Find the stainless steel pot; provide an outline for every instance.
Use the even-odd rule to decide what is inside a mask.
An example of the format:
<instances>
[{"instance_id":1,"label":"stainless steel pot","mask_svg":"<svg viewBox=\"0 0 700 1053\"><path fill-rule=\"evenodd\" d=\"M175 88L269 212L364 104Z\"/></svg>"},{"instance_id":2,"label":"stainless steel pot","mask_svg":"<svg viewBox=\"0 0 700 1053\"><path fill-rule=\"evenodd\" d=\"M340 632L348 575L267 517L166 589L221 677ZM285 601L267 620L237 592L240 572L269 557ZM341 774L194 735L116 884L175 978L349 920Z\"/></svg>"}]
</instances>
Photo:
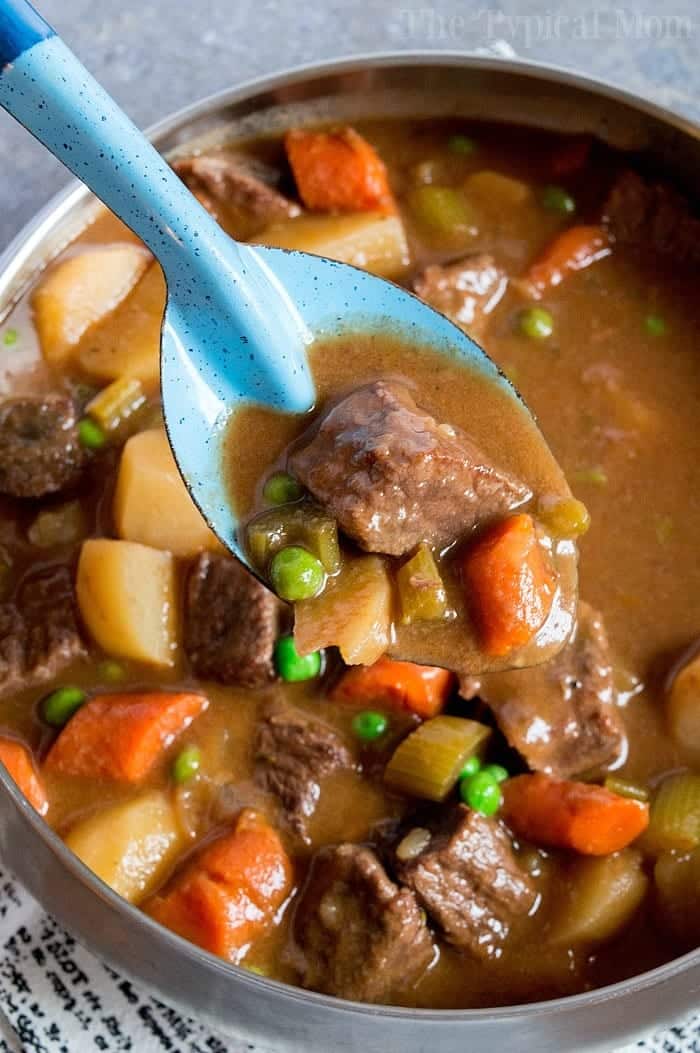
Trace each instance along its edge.
<instances>
[{"instance_id":1,"label":"stainless steel pot","mask_svg":"<svg viewBox=\"0 0 700 1053\"><path fill-rule=\"evenodd\" d=\"M289 987L232 966L181 940L123 901L86 869L22 798L4 774L0 772L0 857L45 907L84 944L116 968L221 1032L280 1044L285 1050L378 1053L410 1053L507 1050L511 1053L605 1053L628 1040L677 1019L700 1003L700 952L694 952L641 976L594 992L548 1002L495 1010L431 1011L357 1005ZM454 114L594 133L617 146L646 151L663 170L693 190L700 181L700 129L626 93L553 68L447 53L401 54L357 58L296 70L218 94L172 116L150 130L154 143L164 152L277 129L294 120L330 117ZM0 319L42 264L63 247L88 220L95 203L85 189L75 184L54 199L0 257Z\"/></svg>"}]
</instances>

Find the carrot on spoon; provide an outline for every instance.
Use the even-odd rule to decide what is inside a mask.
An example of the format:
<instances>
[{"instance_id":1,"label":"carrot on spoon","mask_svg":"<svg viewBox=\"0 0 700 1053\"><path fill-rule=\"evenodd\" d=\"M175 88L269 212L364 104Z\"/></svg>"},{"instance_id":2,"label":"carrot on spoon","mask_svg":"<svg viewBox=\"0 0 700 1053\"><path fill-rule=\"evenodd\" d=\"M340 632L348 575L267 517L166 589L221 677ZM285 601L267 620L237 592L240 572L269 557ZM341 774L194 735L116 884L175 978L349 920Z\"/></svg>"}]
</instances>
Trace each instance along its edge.
<instances>
[{"instance_id":1,"label":"carrot on spoon","mask_svg":"<svg viewBox=\"0 0 700 1053\"><path fill-rule=\"evenodd\" d=\"M350 126L330 131L313 131L293 128L285 135L285 147L301 199L308 209L327 212L395 211L395 206L389 185L386 167L372 146Z\"/></svg>"},{"instance_id":2,"label":"carrot on spoon","mask_svg":"<svg viewBox=\"0 0 700 1053\"><path fill-rule=\"evenodd\" d=\"M649 823L649 807L645 803L618 795L598 785L558 779L542 773L515 776L501 785L504 801L501 814L516 835L542 845L567 848L586 855L605 855L621 850L643 833Z\"/></svg>"},{"instance_id":3,"label":"carrot on spoon","mask_svg":"<svg viewBox=\"0 0 700 1053\"><path fill-rule=\"evenodd\" d=\"M48 799L41 779L36 769L29 749L21 743L13 739L5 737L0 737L0 761L26 798L42 817L48 810Z\"/></svg>"},{"instance_id":4,"label":"carrot on spoon","mask_svg":"<svg viewBox=\"0 0 700 1053\"><path fill-rule=\"evenodd\" d=\"M371 665L350 667L335 687L331 695L334 700L361 704L372 703L383 703L410 711L425 719L435 716L442 710L448 699L453 681L453 673L440 667L428 666L383 657Z\"/></svg>"},{"instance_id":5,"label":"carrot on spoon","mask_svg":"<svg viewBox=\"0 0 700 1053\"><path fill-rule=\"evenodd\" d=\"M97 696L81 707L62 730L49 752L45 762L45 770L73 776L111 779L135 784L145 778L177 736L187 728L208 706L208 700L201 694L190 692L146 692Z\"/></svg>"},{"instance_id":6,"label":"carrot on spoon","mask_svg":"<svg viewBox=\"0 0 700 1053\"><path fill-rule=\"evenodd\" d=\"M230 961L238 961L254 939L263 934L274 918L276 912L290 893L292 885L292 866L278 835L265 818L247 808L238 817L232 830L210 844L186 866L165 891L152 898L144 908L149 915L168 928L201 947Z\"/></svg>"},{"instance_id":7,"label":"carrot on spoon","mask_svg":"<svg viewBox=\"0 0 700 1053\"><path fill-rule=\"evenodd\" d=\"M522 513L508 517L487 528L463 556L461 566L468 604L484 651L491 656L502 656L527 643L544 623L552 606L555 590L554 576L546 554L538 540L534 521L530 515Z\"/></svg>"}]
</instances>

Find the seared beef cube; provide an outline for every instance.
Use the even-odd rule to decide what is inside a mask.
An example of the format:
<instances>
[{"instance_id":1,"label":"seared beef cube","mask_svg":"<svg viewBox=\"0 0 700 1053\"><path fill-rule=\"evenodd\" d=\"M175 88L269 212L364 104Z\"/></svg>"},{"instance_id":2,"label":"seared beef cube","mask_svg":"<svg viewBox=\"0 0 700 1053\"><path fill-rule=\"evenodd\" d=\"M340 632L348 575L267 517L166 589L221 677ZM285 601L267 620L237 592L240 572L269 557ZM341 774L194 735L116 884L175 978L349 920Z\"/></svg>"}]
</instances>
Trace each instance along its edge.
<instances>
[{"instance_id":1,"label":"seared beef cube","mask_svg":"<svg viewBox=\"0 0 700 1053\"><path fill-rule=\"evenodd\" d=\"M278 797L291 827L303 840L308 841L306 825L314 811L320 795L320 779L336 771L353 767L353 757L337 732L323 722L312 717L304 711L280 701L275 701L265 707L256 731L254 749L256 781L265 789Z\"/></svg>"},{"instance_id":2,"label":"seared beef cube","mask_svg":"<svg viewBox=\"0 0 700 1053\"><path fill-rule=\"evenodd\" d=\"M301 211L300 206L287 198L277 190L274 184L276 174L273 169L254 159L230 154L200 155L174 163L173 168L206 209L217 219L228 220L238 238L251 237L272 223L298 215Z\"/></svg>"},{"instance_id":3,"label":"seared beef cube","mask_svg":"<svg viewBox=\"0 0 700 1053\"><path fill-rule=\"evenodd\" d=\"M411 890L398 888L389 878L373 851L361 845L346 844L319 851L314 861L309 880L295 915L295 937L303 955L302 978L305 986L318 991L363 1002L388 1002L396 993L407 990L417 982L433 958L434 950L424 917Z\"/></svg>"},{"instance_id":4,"label":"seared beef cube","mask_svg":"<svg viewBox=\"0 0 700 1053\"><path fill-rule=\"evenodd\" d=\"M473 254L450 264L428 266L414 281L414 290L418 296L458 325L477 341L483 338L490 315L504 295L507 285L507 276L489 254Z\"/></svg>"},{"instance_id":5,"label":"seared beef cube","mask_svg":"<svg viewBox=\"0 0 700 1053\"><path fill-rule=\"evenodd\" d=\"M460 805L450 817L445 827L432 834L418 854L405 861L399 860L397 868L399 879L414 891L419 902L450 943L484 959L496 956L502 947L516 918L527 914L535 904L536 892L529 878L517 863L508 834L499 822Z\"/></svg>"},{"instance_id":6,"label":"seared beef cube","mask_svg":"<svg viewBox=\"0 0 700 1053\"><path fill-rule=\"evenodd\" d=\"M530 497L527 487L492 465L471 441L448 424L438 424L430 415L418 408L407 388L396 382L380 381L352 392L326 414L312 439L290 456L290 469L335 519L347 535L368 551L401 556L423 541L442 547L471 529L478 522L507 514Z\"/></svg>"},{"instance_id":7,"label":"seared beef cube","mask_svg":"<svg viewBox=\"0 0 700 1053\"><path fill-rule=\"evenodd\" d=\"M52 680L70 663L87 654L78 627L73 586L68 568L60 567L52 571L35 576L25 581L15 601L0 605L0 695L5 695Z\"/></svg>"},{"instance_id":8,"label":"seared beef cube","mask_svg":"<svg viewBox=\"0 0 700 1053\"><path fill-rule=\"evenodd\" d=\"M9 400L0 406L0 493L20 498L37 498L64 490L78 481L87 462L87 455L78 438L78 423L75 406L70 398L60 395L52 395L41 398L26 397Z\"/></svg>"},{"instance_id":9,"label":"seared beef cube","mask_svg":"<svg viewBox=\"0 0 700 1053\"><path fill-rule=\"evenodd\" d=\"M185 612L184 645L194 673L198 676L225 684L257 687L274 679L273 649L277 637L281 605L278 599L262 585L236 559L204 552L197 560L188 578Z\"/></svg>"},{"instance_id":10,"label":"seared beef cube","mask_svg":"<svg viewBox=\"0 0 700 1053\"><path fill-rule=\"evenodd\" d=\"M480 680L462 681L461 692L465 697L479 696L493 711L500 728L511 746L520 752L531 769L566 778L583 774L593 775L613 764L624 753L626 741L624 727L619 710L615 706L614 674L607 634L600 614L584 602L580 602L575 637L554 659L538 667L484 675Z\"/></svg>"},{"instance_id":11,"label":"seared beef cube","mask_svg":"<svg viewBox=\"0 0 700 1053\"><path fill-rule=\"evenodd\" d=\"M633 171L626 171L618 177L605 203L603 220L617 241L644 249L649 248L672 258L673 263L696 266L700 265L700 217L692 214L688 202L672 188L663 184L648 182Z\"/></svg>"}]
</instances>

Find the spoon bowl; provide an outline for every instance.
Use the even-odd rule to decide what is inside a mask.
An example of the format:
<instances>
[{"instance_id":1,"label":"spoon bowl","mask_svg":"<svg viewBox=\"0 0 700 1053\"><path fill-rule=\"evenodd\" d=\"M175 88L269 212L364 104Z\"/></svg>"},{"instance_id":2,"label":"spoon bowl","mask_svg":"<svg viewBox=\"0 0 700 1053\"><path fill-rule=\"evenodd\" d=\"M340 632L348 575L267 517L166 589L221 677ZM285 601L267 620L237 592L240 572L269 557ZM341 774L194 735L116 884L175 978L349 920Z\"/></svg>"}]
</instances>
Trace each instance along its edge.
<instances>
[{"instance_id":1,"label":"spoon bowl","mask_svg":"<svg viewBox=\"0 0 700 1053\"><path fill-rule=\"evenodd\" d=\"M141 238L161 264L167 284L167 305L162 329L161 380L166 427L174 455L190 494L219 539L243 562L249 562L238 541L236 516L230 502L223 447L227 420L241 404L255 402L277 410L300 413L313 407L315 394L305 352L316 337L359 332L387 332L450 356L484 373L513 397L514 412L529 414L513 388L482 349L453 324L405 290L351 266L301 252L240 244L229 238L189 192L178 177L26 0L0 0L0 104L31 132Z\"/></svg>"}]
</instances>

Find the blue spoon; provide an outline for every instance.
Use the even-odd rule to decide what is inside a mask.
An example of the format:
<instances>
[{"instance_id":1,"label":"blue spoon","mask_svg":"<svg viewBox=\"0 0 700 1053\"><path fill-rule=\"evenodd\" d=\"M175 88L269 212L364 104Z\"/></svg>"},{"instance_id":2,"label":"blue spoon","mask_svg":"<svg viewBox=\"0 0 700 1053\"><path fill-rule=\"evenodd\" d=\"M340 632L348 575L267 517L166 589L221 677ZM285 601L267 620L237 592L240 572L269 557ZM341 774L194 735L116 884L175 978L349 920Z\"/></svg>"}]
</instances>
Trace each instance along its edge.
<instances>
[{"instance_id":1,"label":"blue spoon","mask_svg":"<svg viewBox=\"0 0 700 1053\"><path fill-rule=\"evenodd\" d=\"M248 560L238 541L236 516L227 495L222 446L226 422L237 405L251 401L287 412L304 412L313 406L315 393L305 351L315 336L342 332L384 330L458 358L482 372L514 398L514 412L528 413L509 384L486 354L458 328L406 291L356 268L309 254L240 244L228 237L200 205L145 138L26 0L0 0L0 104L30 131L142 239L163 266L168 293L161 340L161 384L167 430L178 466L195 502L219 538L244 562Z\"/></svg>"}]
</instances>

